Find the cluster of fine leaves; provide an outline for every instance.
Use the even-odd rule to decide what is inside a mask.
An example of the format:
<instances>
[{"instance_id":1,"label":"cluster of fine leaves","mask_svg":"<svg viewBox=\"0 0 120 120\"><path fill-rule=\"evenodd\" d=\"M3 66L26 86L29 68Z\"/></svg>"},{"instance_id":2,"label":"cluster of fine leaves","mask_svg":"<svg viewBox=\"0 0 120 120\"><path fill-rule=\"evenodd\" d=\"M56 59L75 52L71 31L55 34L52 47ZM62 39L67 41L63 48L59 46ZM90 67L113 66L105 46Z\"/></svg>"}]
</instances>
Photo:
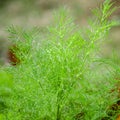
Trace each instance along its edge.
<instances>
[{"instance_id":1,"label":"cluster of fine leaves","mask_svg":"<svg viewBox=\"0 0 120 120\"><path fill-rule=\"evenodd\" d=\"M74 24L72 18L68 18L68 13L62 9L59 11L59 15L55 15L54 24L48 27L46 31L47 31L45 36L41 37L42 35L39 31L39 29L25 30L12 26L8 29L10 33L10 38L16 45L18 49L14 51L21 62L20 64L14 67L10 66L4 69L12 76L11 84L13 85L10 89L12 88L12 94L6 98L7 104L6 102L7 107L4 111L0 113L0 117L6 120L99 120L105 117L109 117L107 113L108 108L116 99L118 93L109 93L114 88L115 82L113 77L114 73L113 69L107 65L102 62L98 62L102 60L98 55L100 45L109 31L111 27L115 25L115 22L107 20L114 9L111 10L112 5L110 1L106 0L100 8L95 10L94 13L97 16L90 22L89 26L83 33L80 28ZM7 73L0 73L0 77ZM8 77L8 82L9 84L9 75Z\"/></svg>"}]
</instances>

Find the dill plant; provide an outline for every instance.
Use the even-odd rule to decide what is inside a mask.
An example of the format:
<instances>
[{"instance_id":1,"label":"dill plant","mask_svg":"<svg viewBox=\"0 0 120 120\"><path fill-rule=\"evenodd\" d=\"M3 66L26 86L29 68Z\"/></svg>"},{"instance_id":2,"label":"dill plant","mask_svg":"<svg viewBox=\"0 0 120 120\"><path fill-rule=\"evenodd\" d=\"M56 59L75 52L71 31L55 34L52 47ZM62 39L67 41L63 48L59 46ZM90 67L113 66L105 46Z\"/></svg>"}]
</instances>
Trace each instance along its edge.
<instances>
[{"instance_id":1,"label":"dill plant","mask_svg":"<svg viewBox=\"0 0 120 120\"><path fill-rule=\"evenodd\" d=\"M108 106L114 102L117 98L117 94L113 93L109 94L109 91L113 88L115 84L113 76L114 72L109 66L105 66L104 62L99 65L101 58L97 56L98 52L97 48L100 48L100 45L106 35L109 31L112 26L116 25L116 23L108 20L109 17L114 10L114 8L112 9L112 4L109 0L105 0L102 6L94 11L96 17L91 21L89 26L84 32L77 26L73 22L72 18L68 18L68 14L65 10L61 9L59 12L60 15L55 15L54 24L47 28L47 35L43 37L45 38L39 37L43 34L40 34L38 29L30 30L32 31L26 30L17 29L13 26L8 29L10 33L10 37L15 43L18 46L19 50L15 52L22 62L19 66L5 68L6 71L13 76L14 87L13 88L13 93L10 100L8 109L6 111L3 115L6 117L6 120L71 120L99 120L105 117L112 120L112 117L108 116L107 111ZM38 39L42 39L39 42ZM117 116L113 116L113 118Z\"/></svg>"}]
</instances>

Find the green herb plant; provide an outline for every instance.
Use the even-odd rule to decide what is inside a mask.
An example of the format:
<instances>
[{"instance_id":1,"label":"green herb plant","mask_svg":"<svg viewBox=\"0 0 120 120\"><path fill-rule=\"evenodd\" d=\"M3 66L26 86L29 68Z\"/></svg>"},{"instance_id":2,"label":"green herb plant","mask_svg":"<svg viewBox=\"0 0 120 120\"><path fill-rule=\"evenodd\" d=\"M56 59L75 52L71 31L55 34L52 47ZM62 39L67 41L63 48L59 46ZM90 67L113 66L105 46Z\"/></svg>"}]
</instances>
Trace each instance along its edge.
<instances>
[{"instance_id":1,"label":"green herb plant","mask_svg":"<svg viewBox=\"0 0 120 120\"><path fill-rule=\"evenodd\" d=\"M25 30L12 26L8 30L10 34L10 38L17 47L18 49L15 53L21 61L21 63L15 67L10 66L4 69L13 76L13 83L11 99L8 103L9 103L7 110L5 110L4 115L5 120L90 120L115 119L118 114L112 114L112 117L108 114L111 110L109 109L112 104L117 100L117 92L110 92L115 86L116 82L114 78L114 67L103 62L99 54L100 49L102 43L104 43L105 38L112 26L116 25L116 22L109 20L109 17L116 8L112 8L112 4L110 0L105 0L103 4L100 8L93 11L95 17L89 21L89 27L83 30L79 28L80 27L75 25L72 18L68 18L68 14L66 9L60 9L59 14L55 12L54 24L50 26L46 29L46 34L43 38L38 28L35 28L31 30Z\"/></svg>"}]
</instances>

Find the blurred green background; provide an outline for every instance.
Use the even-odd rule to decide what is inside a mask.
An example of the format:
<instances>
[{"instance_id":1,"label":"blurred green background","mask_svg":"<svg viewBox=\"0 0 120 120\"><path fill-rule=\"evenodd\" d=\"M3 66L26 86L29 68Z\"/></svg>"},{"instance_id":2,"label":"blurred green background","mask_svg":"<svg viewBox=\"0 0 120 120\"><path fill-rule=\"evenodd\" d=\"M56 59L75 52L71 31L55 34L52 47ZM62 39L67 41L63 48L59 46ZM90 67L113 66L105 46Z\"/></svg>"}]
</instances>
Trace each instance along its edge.
<instances>
[{"instance_id":1,"label":"blurred green background","mask_svg":"<svg viewBox=\"0 0 120 120\"><path fill-rule=\"evenodd\" d=\"M10 41L8 41L8 34L7 30L6 30L8 26L13 25L21 26L25 28L30 28L36 26L41 28L42 29L51 24L52 24L53 20L53 12L59 10L59 8L64 7L68 8L71 14L75 19L75 23L79 25L84 28L85 27L87 26L87 20L92 17L92 12L90 11L94 8L98 7L104 0L73 0L75 1L71 0L0 0L0 56L1 58L0 59L4 61L8 61L5 59L6 47ZM120 26L118 26L111 29L109 36L102 47L102 54L107 57L110 57L112 53L113 49L119 57L120 56L119 52L120 48ZM120 20L120 9L118 8L115 13L111 16L111 20L112 19ZM111 1L115 2L114 6L119 6L120 8L120 0L113 0Z\"/></svg>"}]
</instances>

